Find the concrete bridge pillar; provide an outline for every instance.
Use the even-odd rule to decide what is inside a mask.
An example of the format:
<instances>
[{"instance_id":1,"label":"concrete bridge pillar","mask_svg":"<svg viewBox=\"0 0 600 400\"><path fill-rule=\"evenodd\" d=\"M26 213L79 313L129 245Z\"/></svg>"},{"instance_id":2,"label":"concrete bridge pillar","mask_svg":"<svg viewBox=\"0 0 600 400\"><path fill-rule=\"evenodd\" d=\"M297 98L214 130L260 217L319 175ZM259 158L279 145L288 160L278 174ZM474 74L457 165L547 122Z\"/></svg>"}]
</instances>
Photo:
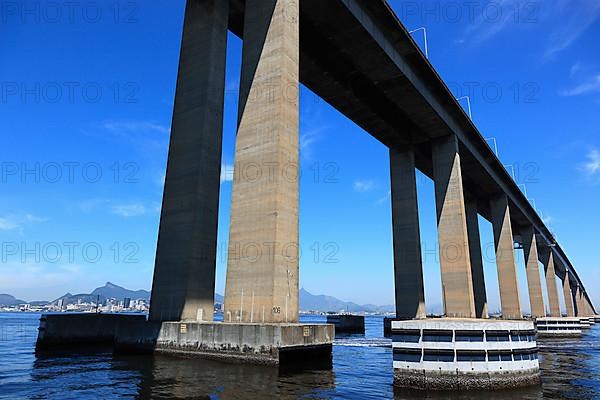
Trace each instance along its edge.
<instances>
[{"instance_id":1,"label":"concrete bridge pillar","mask_svg":"<svg viewBox=\"0 0 600 400\"><path fill-rule=\"evenodd\" d=\"M534 228L530 226L522 230L521 234L523 242L528 287L532 317L535 318L545 317L546 313L539 268L539 259L537 241Z\"/></svg>"},{"instance_id":2,"label":"concrete bridge pillar","mask_svg":"<svg viewBox=\"0 0 600 400\"><path fill-rule=\"evenodd\" d=\"M296 0L247 0L244 25L238 132L236 139L235 162L224 312L225 322L258 322L277 323L298 321L298 266L299 242L298 225L299 191L299 22L290 19L286 10L297 5Z\"/></svg>"},{"instance_id":3,"label":"concrete bridge pillar","mask_svg":"<svg viewBox=\"0 0 600 400\"><path fill-rule=\"evenodd\" d=\"M229 11L228 1L216 0L189 0L186 7L168 159L156 257L149 319L155 321L202 320L213 321L218 213L220 178L226 52Z\"/></svg>"},{"instance_id":4,"label":"concrete bridge pillar","mask_svg":"<svg viewBox=\"0 0 600 400\"><path fill-rule=\"evenodd\" d=\"M400 150L390 149L391 194L392 204L392 216L394 251L394 267L395 287L396 319L420 319L426 316L419 223L414 150L411 145Z\"/></svg>"},{"instance_id":5,"label":"concrete bridge pillar","mask_svg":"<svg viewBox=\"0 0 600 400\"><path fill-rule=\"evenodd\" d=\"M583 308L581 298L581 290L579 286L575 286L574 291L575 307L576 317L580 317L584 316Z\"/></svg>"},{"instance_id":6,"label":"concrete bridge pillar","mask_svg":"<svg viewBox=\"0 0 600 400\"><path fill-rule=\"evenodd\" d=\"M465 204L467 228L469 248L473 285L475 308L475 318L488 318L488 307L485 283L483 262L481 246L477 204L476 200L469 199Z\"/></svg>"},{"instance_id":7,"label":"concrete bridge pillar","mask_svg":"<svg viewBox=\"0 0 600 400\"><path fill-rule=\"evenodd\" d=\"M574 317L575 313L573 299L573 293L571 289L570 278L568 270L563 279L563 290L567 313L567 317Z\"/></svg>"},{"instance_id":8,"label":"concrete bridge pillar","mask_svg":"<svg viewBox=\"0 0 600 400\"><path fill-rule=\"evenodd\" d=\"M475 308L473 286L467 229L466 216L461 165L457 138L453 135L434 140L432 148L438 227L438 233L442 281L443 298L446 316L451 317L475 318Z\"/></svg>"},{"instance_id":9,"label":"concrete bridge pillar","mask_svg":"<svg viewBox=\"0 0 600 400\"><path fill-rule=\"evenodd\" d=\"M550 309L550 317L560 317L561 313L557 287L556 280L556 276L554 258L552 249L547 249L542 252L542 257L545 270L546 283L548 295L548 302Z\"/></svg>"},{"instance_id":10,"label":"concrete bridge pillar","mask_svg":"<svg viewBox=\"0 0 600 400\"><path fill-rule=\"evenodd\" d=\"M502 312L503 319L522 319L522 314L520 304L520 298L516 268L514 248L514 239L512 229L510 211L507 195L500 195L490 202L495 243L496 257Z\"/></svg>"}]
</instances>

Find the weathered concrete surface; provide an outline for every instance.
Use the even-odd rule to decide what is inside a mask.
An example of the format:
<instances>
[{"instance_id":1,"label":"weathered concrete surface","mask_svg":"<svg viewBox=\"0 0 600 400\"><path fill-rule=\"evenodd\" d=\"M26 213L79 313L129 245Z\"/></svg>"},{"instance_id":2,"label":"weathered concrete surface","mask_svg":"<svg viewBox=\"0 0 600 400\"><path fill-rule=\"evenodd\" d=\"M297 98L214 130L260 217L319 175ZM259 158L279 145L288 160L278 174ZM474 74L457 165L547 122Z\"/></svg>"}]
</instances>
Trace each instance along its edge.
<instances>
[{"instance_id":1,"label":"weathered concrete surface","mask_svg":"<svg viewBox=\"0 0 600 400\"><path fill-rule=\"evenodd\" d=\"M112 346L114 342L116 333L119 325L130 324L146 320L145 315L109 314L77 313L61 313L57 314L43 314L40 319L36 349L41 350L56 347L69 347L77 345L103 345Z\"/></svg>"},{"instance_id":2,"label":"weathered concrete surface","mask_svg":"<svg viewBox=\"0 0 600 400\"><path fill-rule=\"evenodd\" d=\"M124 326L118 330L117 348L123 352L143 350L152 350L173 355L192 356L255 364L279 365L283 362L294 362L301 358L323 357L331 359L331 348L335 333L334 325L280 324L247 324L208 322L167 322L160 324L149 322L144 326L143 324Z\"/></svg>"},{"instance_id":3,"label":"weathered concrete surface","mask_svg":"<svg viewBox=\"0 0 600 400\"><path fill-rule=\"evenodd\" d=\"M478 217L477 204L475 200L470 200L465 203L467 229L469 242L469 247L471 267L473 283L475 310L475 318L488 318L488 312L487 297L485 283L483 260L482 256L479 225Z\"/></svg>"},{"instance_id":4,"label":"weathered concrete surface","mask_svg":"<svg viewBox=\"0 0 600 400\"><path fill-rule=\"evenodd\" d=\"M226 51L228 22L228 1L216 0L189 0L186 7L168 160L155 265L150 312L150 319L159 321L180 320L213 320L219 194L220 180Z\"/></svg>"},{"instance_id":5,"label":"weathered concrete surface","mask_svg":"<svg viewBox=\"0 0 600 400\"><path fill-rule=\"evenodd\" d=\"M570 277L568 272L566 272L564 277L562 281L563 285L563 290L566 307L567 317L575 317L575 311L573 299L573 291L571 290Z\"/></svg>"},{"instance_id":6,"label":"weathered concrete surface","mask_svg":"<svg viewBox=\"0 0 600 400\"><path fill-rule=\"evenodd\" d=\"M512 389L539 385L541 382L539 369L533 369L528 371L512 372L504 372L481 374L482 373L474 374L455 372L434 371L425 373L421 371L410 372L394 369L394 385L398 387L423 390L447 391L492 390Z\"/></svg>"},{"instance_id":7,"label":"weathered concrete surface","mask_svg":"<svg viewBox=\"0 0 600 400\"><path fill-rule=\"evenodd\" d=\"M456 136L452 135L433 141L432 148L438 228L443 298L446 316L451 317L475 317L475 307L473 293L473 286L465 212L464 194L460 158Z\"/></svg>"},{"instance_id":8,"label":"weathered concrete surface","mask_svg":"<svg viewBox=\"0 0 600 400\"><path fill-rule=\"evenodd\" d=\"M539 256L537 246L537 241L534 228L530 226L522 230L521 234L525 258L526 272L531 310L532 318L546 317L546 313L544 299L542 290L540 273L539 268Z\"/></svg>"},{"instance_id":9,"label":"weathered concrete surface","mask_svg":"<svg viewBox=\"0 0 600 400\"><path fill-rule=\"evenodd\" d=\"M293 0L246 0L246 7L255 11L246 14L242 60L242 74L240 91L239 126L236 140L235 161L225 299L225 320L235 322L298 322L298 225L299 125L298 114L299 36L298 21L288 21L285 9L296 4Z\"/></svg>"},{"instance_id":10,"label":"weathered concrete surface","mask_svg":"<svg viewBox=\"0 0 600 400\"><path fill-rule=\"evenodd\" d=\"M545 268L545 275L548 298L548 302L550 310L550 317L560 317L561 313L557 287L556 276L553 253L551 249L545 249L542 253L542 262Z\"/></svg>"},{"instance_id":11,"label":"weathered concrete surface","mask_svg":"<svg viewBox=\"0 0 600 400\"><path fill-rule=\"evenodd\" d=\"M413 319L426 317L421 249L421 242L419 224L414 150L412 146L408 146L400 150L390 149L391 196L392 208L392 225L394 248L394 273L396 314L398 318Z\"/></svg>"},{"instance_id":12,"label":"weathered concrete surface","mask_svg":"<svg viewBox=\"0 0 600 400\"><path fill-rule=\"evenodd\" d=\"M520 299L514 250L514 241L511 223L510 211L507 197L503 194L493 199L490 204L495 243L496 256L502 313L503 319L518 319L522 318L522 314L520 306Z\"/></svg>"},{"instance_id":13,"label":"weathered concrete surface","mask_svg":"<svg viewBox=\"0 0 600 400\"><path fill-rule=\"evenodd\" d=\"M359 334L365 332L365 323L364 316L354 315L327 315L327 323L335 325L335 333L352 333Z\"/></svg>"}]
</instances>

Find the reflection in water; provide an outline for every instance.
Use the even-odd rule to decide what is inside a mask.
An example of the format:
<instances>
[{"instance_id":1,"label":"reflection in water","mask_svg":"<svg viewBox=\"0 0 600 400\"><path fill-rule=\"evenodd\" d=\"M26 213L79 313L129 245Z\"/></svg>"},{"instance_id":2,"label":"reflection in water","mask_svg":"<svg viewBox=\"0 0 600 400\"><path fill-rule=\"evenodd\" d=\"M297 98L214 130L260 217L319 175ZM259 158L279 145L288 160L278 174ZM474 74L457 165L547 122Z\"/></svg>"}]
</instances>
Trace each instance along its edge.
<instances>
[{"instance_id":1,"label":"reflection in water","mask_svg":"<svg viewBox=\"0 0 600 400\"><path fill-rule=\"evenodd\" d=\"M514 391L476 393L472 392L427 393L394 389L392 363L391 340L383 338L382 318L366 317L366 334L338 337L334 346L334 371L313 371L291 374L280 374L275 368L223 363L209 360L176 358L162 355L148 356L113 356L110 352L53 354L34 356L35 333L39 316L28 314L0 314L0 399L149 399L261 399L284 398L401 399L465 399L482 398L486 400L541 399L589 399L600 398L600 327L586 331L581 339L539 342L540 348L543 386Z\"/></svg>"},{"instance_id":2,"label":"reflection in water","mask_svg":"<svg viewBox=\"0 0 600 400\"><path fill-rule=\"evenodd\" d=\"M228 364L215 361L199 359L180 359L167 356L157 355L153 357L122 357L123 364L133 372L141 372L141 377L136 398L142 399L151 398L193 399L214 398L228 399L269 398L273 396L288 398L295 398L315 395L334 388L334 375L332 371L324 371L306 372L301 374L279 375L276 368L261 367L238 364Z\"/></svg>"}]
</instances>

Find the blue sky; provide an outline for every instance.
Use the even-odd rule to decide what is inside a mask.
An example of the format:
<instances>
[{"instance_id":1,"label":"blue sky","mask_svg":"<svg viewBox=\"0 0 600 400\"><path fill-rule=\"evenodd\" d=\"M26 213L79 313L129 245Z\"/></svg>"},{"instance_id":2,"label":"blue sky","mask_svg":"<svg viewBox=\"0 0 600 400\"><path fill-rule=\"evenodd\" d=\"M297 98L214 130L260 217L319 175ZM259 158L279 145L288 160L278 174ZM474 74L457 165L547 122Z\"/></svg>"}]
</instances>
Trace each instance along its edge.
<instances>
[{"instance_id":1,"label":"blue sky","mask_svg":"<svg viewBox=\"0 0 600 400\"><path fill-rule=\"evenodd\" d=\"M0 201L0 241L3 247L0 269L0 291L28 300L56 298L66 292L86 292L109 281L131 288L149 288L151 283L183 17L184 0L157 0L134 3L84 2L74 9L44 7L45 2L27 2L29 13L22 9L24 2L13 3L18 9L2 9L0 53L2 144L0 151L2 166ZM600 277L595 251L599 216L597 208L600 189L600 54L596 49L600 33L600 4L596 0L521 2L502 0L494 3L393 1L389 1L409 30L427 27L429 58L457 97L470 95L474 121L485 136L496 138L501 161L514 167L515 173L559 239L598 304L600 295L593 285ZM388 154L385 147L303 87L301 101L301 285L308 290L362 303L393 304L393 272ZM429 311L438 311L441 296L432 182L418 173L420 214L425 261L426 293ZM231 173L233 155L242 41L229 35L223 163ZM481 227L490 310L500 309L490 224L482 220ZM231 190L230 173L222 176L219 240L221 250L226 248ZM226 254L220 251L217 266L217 292L224 293ZM524 309L528 308L522 252L518 255ZM417 31L414 38L423 46L422 31Z\"/></svg>"}]
</instances>

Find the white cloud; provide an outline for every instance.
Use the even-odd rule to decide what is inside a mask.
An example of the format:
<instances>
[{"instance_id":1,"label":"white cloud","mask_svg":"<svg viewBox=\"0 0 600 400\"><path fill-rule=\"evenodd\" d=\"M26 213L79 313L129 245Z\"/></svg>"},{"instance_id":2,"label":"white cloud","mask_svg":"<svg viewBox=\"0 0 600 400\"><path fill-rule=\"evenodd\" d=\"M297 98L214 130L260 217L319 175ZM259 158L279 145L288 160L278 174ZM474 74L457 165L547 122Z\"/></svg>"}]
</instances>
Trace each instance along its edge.
<instances>
[{"instance_id":1,"label":"white cloud","mask_svg":"<svg viewBox=\"0 0 600 400\"><path fill-rule=\"evenodd\" d=\"M553 33L550 37L550 41L544 55L546 59L551 58L571 46L596 20L600 14L600 2L596 0L578 0L575 6L572 0L554 0L548 4L549 8L554 12L554 20Z\"/></svg>"},{"instance_id":2,"label":"white cloud","mask_svg":"<svg viewBox=\"0 0 600 400\"><path fill-rule=\"evenodd\" d=\"M111 209L114 214L127 218L140 216L146 214L146 208L143 204L137 203L132 203L130 204L117 204L112 206Z\"/></svg>"},{"instance_id":3,"label":"white cloud","mask_svg":"<svg viewBox=\"0 0 600 400\"><path fill-rule=\"evenodd\" d=\"M30 214L25 214L23 215L11 215L0 217L0 231L8 231L17 230L22 231L25 225L47 222L48 218L37 217L37 216Z\"/></svg>"},{"instance_id":4,"label":"white cloud","mask_svg":"<svg viewBox=\"0 0 600 400\"><path fill-rule=\"evenodd\" d=\"M368 192L374 189L375 185L373 181L369 180L357 180L353 183L353 187L355 191L360 192Z\"/></svg>"},{"instance_id":5,"label":"white cloud","mask_svg":"<svg viewBox=\"0 0 600 400\"><path fill-rule=\"evenodd\" d=\"M600 152L596 149L592 149L587 155L587 161L583 165L583 170L589 177L593 177L600 174Z\"/></svg>"},{"instance_id":6,"label":"white cloud","mask_svg":"<svg viewBox=\"0 0 600 400\"><path fill-rule=\"evenodd\" d=\"M144 121L131 121L127 122L119 121L108 121L103 123L103 127L108 130L117 133L130 132L128 133L149 132L155 132L163 134L169 134L170 130L168 127L158 124L152 122Z\"/></svg>"},{"instance_id":7,"label":"white cloud","mask_svg":"<svg viewBox=\"0 0 600 400\"><path fill-rule=\"evenodd\" d=\"M97 198L99 199L93 199L87 200L79 204L79 208L84 212L88 213L99 209L107 211L115 215L126 218L136 217L145 215L148 209L152 210L156 209L156 206L152 206L147 207L143 202L122 202L114 200Z\"/></svg>"},{"instance_id":8,"label":"white cloud","mask_svg":"<svg viewBox=\"0 0 600 400\"><path fill-rule=\"evenodd\" d=\"M591 93L600 92L600 74L593 77L587 81L580 84L570 89L559 92L561 96L567 96L567 97L583 95Z\"/></svg>"},{"instance_id":9,"label":"white cloud","mask_svg":"<svg viewBox=\"0 0 600 400\"><path fill-rule=\"evenodd\" d=\"M0 231L8 231L13 230L19 228L19 225L13 221L7 218L0 218Z\"/></svg>"},{"instance_id":10,"label":"white cloud","mask_svg":"<svg viewBox=\"0 0 600 400\"><path fill-rule=\"evenodd\" d=\"M582 70L582 66L581 63L577 62L570 68L570 74L569 74L571 78L575 77L579 71L580 72Z\"/></svg>"},{"instance_id":11,"label":"white cloud","mask_svg":"<svg viewBox=\"0 0 600 400\"><path fill-rule=\"evenodd\" d=\"M495 2L493 7L489 10L489 14L483 11L477 13L477 18L467 28L465 34L475 44L482 43L492 38L500 33L508 27L510 22L514 20L514 16L508 12L511 8L518 7L515 0L500 0Z\"/></svg>"}]
</instances>

